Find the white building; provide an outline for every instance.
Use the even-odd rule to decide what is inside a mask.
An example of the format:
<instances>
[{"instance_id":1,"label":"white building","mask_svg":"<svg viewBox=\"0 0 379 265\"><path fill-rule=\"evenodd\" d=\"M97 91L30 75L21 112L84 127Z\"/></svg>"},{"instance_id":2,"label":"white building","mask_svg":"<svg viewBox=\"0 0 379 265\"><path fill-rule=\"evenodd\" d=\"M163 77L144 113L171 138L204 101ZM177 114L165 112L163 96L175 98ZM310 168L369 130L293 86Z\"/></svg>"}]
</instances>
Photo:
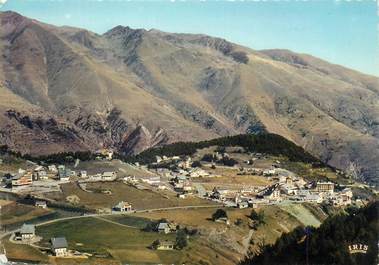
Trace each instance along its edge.
<instances>
[{"instance_id":1,"label":"white building","mask_svg":"<svg viewBox=\"0 0 379 265\"><path fill-rule=\"evenodd\" d=\"M54 165L49 165L48 167L48 171L50 171L52 173L56 174L58 171L56 166Z\"/></svg>"},{"instance_id":2,"label":"white building","mask_svg":"<svg viewBox=\"0 0 379 265\"><path fill-rule=\"evenodd\" d=\"M318 192L323 192L331 194L333 194L334 190L334 183L330 182L318 182L317 181L315 190Z\"/></svg>"},{"instance_id":3,"label":"white building","mask_svg":"<svg viewBox=\"0 0 379 265\"><path fill-rule=\"evenodd\" d=\"M101 175L103 176L101 177L103 181L114 181L117 177L117 173L115 172L105 172Z\"/></svg>"},{"instance_id":4,"label":"white building","mask_svg":"<svg viewBox=\"0 0 379 265\"><path fill-rule=\"evenodd\" d=\"M35 226L31 224L23 224L20 231L21 240L24 241L28 241L34 238L35 236Z\"/></svg>"},{"instance_id":5,"label":"white building","mask_svg":"<svg viewBox=\"0 0 379 265\"><path fill-rule=\"evenodd\" d=\"M56 238L52 238L51 241L51 249L55 256L59 257L63 257L67 256L67 252L68 246L67 241L65 237L60 237Z\"/></svg>"},{"instance_id":6,"label":"white building","mask_svg":"<svg viewBox=\"0 0 379 265\"><path fill-rule=\"evenodd\" d=\"M132 211L132 205L127 202L122 201L120 202L116 205L113 208L114 211L123 212L127 212Z\"/></svg>"},{"instance_id":7,"label":"white building","mask_svg":"<svg viewBox=\"0 0 379 265\"><path fill-rule=\"evenodd\" d=\"M36 201L35 204L35 206L41 208L46 209L47 208L47 204L46 201L38 200L40 201Z\"/></svg>"},{"instance_id":8,"label":"white building","mask_svg":"<svg viewBox=\"0 0 379 265\"><path fill-rule=\"evenodd\" d=\"M150 185L159 185L161 181L160 176L157 176L153 177L147 177L141 178L141 181Z\"/></svg>"}]
</instances>

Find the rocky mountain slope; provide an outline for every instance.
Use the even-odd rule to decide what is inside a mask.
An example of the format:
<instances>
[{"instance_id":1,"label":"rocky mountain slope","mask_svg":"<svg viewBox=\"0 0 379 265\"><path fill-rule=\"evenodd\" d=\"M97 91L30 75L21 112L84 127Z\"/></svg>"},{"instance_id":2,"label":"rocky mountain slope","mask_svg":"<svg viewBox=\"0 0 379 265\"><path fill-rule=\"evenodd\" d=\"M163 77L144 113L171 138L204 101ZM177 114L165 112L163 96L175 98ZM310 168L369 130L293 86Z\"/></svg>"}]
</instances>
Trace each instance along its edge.
<instances>
[{"instance_id":1,"label":"rocky mountain slope","mask_svg":"<svg viewBox=\"0 0 379 265\"><path fill-rule=\"evenodd\" d=\"M352 167L361 175L373 179L379 175L379 89L378 78L360 73L310 56L285 50L273 50L255 51L224 40L203 35L176 34L118 26L101 35L82 29L48 25L12 12L2 12L0 16L0 144L5 144L14 150L35 155L70 150L93 150L106 146L127 154L137 153L149 147L182 140L194 141L241 133L257 133L265 131L279 134L296 143L331 165L344 169Z\"/></svg>"}]
</instances>

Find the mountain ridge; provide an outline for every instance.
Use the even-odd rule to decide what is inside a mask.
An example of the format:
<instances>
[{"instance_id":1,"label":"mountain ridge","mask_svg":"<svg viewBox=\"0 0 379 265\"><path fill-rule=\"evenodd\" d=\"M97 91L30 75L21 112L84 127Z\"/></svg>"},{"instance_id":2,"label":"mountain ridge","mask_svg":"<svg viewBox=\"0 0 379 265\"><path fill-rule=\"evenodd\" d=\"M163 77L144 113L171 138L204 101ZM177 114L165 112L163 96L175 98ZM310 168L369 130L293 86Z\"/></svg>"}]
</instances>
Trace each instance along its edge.
<instances>
[{"instance_id":1,"label":"mountain ridge","mask_svg":"<svg viewBox=\"0 0 379 265\"><path fill-rule=\"evenodd\" d=\"M7 144L10 148L23 153L49 154L54 150L65 151L93 150L104 147L111 148L125 154L136 154L150 147L180 141L198 141L234 134L267 132L279 134L301 146L325 162L338 168L347 169L354 165L364 179L374 179L379 173L379 93L378 78L326 62L310 55L300 54L285 50L267 50L257 51L235 44L223 39L200 34L167 33L157 30L132 29L124 26L117 26L100 35L87 30L70 27L57 27L26 18L14 12L0 12L0 54L3 59L0 63L0 89L10 98L16 100L17 104L9 104L9 100L0 100L0 144ZM38 118L48 121L52 116L58 123L53 125L38 127ZM9 117L8 111L21 113L18 119ZM25 117L29 117L31 126L25 126ZM55 148L48 147L51 142Z\"/></svg>"}]
</instances>

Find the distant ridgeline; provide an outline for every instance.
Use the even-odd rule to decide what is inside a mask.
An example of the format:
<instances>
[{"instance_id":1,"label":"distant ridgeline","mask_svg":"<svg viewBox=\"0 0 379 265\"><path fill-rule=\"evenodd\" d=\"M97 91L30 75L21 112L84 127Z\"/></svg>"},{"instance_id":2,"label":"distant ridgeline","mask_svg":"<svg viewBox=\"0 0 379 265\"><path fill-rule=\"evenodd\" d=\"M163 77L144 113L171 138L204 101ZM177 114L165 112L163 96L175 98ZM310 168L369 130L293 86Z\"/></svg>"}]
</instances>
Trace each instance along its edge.
<instances>
[{"instance_id":1,"label":"distant ridgeline","mask_svg":"<svg viewBox=\"0 0 379 265\"><path fill-rule=\"evenodd\" d=\"M254 135L246 134L242 135L228 136L210 140L197 142L179 142L159 147L151 148L144 151L137 155L124 158L127 162L137 162L145 164L155 162L157 156L172 156L191 155L195 153L197 149L206 148L212 146L222 146L226 147L231 146L237 146L244 147L247 151L252 152L266 153L272 155L285 155L289 160L315 164L318 165L324 165L322 162L307 152L302 148L281 136L274 134L262 134Z\"/></svg>"},{"instance_id":2,"label":"distant ridgeline","mask_svg":"<svg viewBox=\"0 0 379 265\"><path fill-rule=\"evenodd\" d=\"M378 220L379 214L379 201L375 201L360 209L352 208L348 210L349 214L340 214L326 219L319 228L309 228L306 233L304 228L299 227L289 233L284 234L277 240L275 244L262 247L260 254L242 262L240 265L302 265L307 264L306 252L307 246L306 234L309 234L308 247L308 265L316 264L357 265L374 265L378 264L378 252L379 224Z\"/></svg>"}]
</instances>

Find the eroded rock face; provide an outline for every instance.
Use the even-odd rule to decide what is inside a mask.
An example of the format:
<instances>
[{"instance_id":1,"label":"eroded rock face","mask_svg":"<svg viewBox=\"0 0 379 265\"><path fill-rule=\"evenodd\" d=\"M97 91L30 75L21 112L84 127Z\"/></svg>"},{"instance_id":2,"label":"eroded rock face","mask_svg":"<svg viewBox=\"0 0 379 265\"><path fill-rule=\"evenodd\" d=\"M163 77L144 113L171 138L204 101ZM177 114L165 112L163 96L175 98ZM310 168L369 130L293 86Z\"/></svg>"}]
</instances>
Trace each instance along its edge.
<instances>
[{"instance_id":1,"label":"eroded rock face","mask_svg":"<svg viewBox=\"0 0 379 265\"><path fill-rule=\"evenodd\" d=\"M168 140L167 136L162 129L158 129L158 130L154 132L150 132L144 125L140 124L124 139L124 142L120 149L124 154L128 155L132 154L136 154L145 150L151 147L164 143Z\"/></svg>"},{"instance_id":2,"label":"eroded rock face","mask_svg":"<svg viewBox=\"0 0 379 265\"><path fill-rule=\"evenodd\" d=\"M121 146L125 137L128 133L128 125L126 121L121 117L121 111L116 108L113 109L104 113L88 113L88 111L82 108L76 107L72 107L64 110L65 114L64 115L71 122L83 132L90 137L95 141L99 142L102 146L116 149Z\"/></svg>"},{"instance_id":3,"label":"eroded rock face","mask_svg":"<svg viewBox=\"0 0 379 265\"><path fill-rule=\"evenodd\" d=\"M89 144L91 140L77 128L71 124L61 120L58 120L57 117L46 116L42 113L35 113L35 114L19 112L13 109L10 109L3 113L3 117L0 119L3 125L0 131L0 142L2 145L6 145L12 150L20 152L24 154L42 155L59 152L63 152L69 149L73 151L92 150ZM92 148L96 148L95 144Z\"/></svg>"}]
</instances>

